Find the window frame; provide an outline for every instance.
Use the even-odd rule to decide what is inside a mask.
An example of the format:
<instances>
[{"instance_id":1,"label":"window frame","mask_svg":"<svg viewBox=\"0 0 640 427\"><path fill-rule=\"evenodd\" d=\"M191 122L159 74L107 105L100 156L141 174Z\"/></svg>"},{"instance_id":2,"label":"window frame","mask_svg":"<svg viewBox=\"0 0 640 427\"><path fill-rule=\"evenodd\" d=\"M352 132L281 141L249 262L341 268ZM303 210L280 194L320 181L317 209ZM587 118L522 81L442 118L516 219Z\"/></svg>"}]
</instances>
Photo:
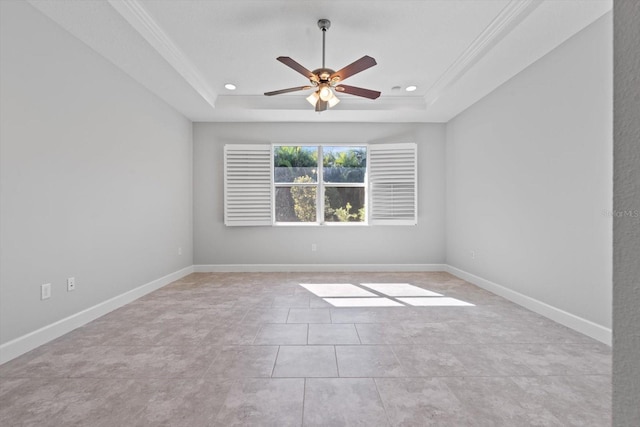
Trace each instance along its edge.
<instances>
[{"instance_id":1,"label":"window frame","mask_svg":"<svg viewBox=\"0 0 640 427\"><path fill-rule=\"evenodd\" d=\"M229 226L313 226L321 225L336 226L418 226L418 144L414 142L394 142L392 143L330 143L320 144L302 143L298 144L280 143L245 144L241 143L225 144L223 152L224 159L223 176L223 197L224 225ZM365 222L342 222L332 221L321 224L317 222L275 222L275 203L274 146L324 146L367 147L367 161L366 178L362 186L366 189L365 200ZM338 187L343 183L332 183ZM325 172L322 167L319 173ZM361 183L346 183L352 185Z\"/></svg>"},{"instance_id":2,"label":"window frame","mask_svg":"<svg viewBox=\"0 0 640 427\"><path fill-rule=\"evenodd\" d=\"M292 226L296 227L315 226L328 226L332 227L355 226L368 226L369 198L369 185L368 181L369 159L369 144L365 143L271 143L272 161L272 173L271 182L273 198L272 201L272 226ZM295 183L290 182L282 183L275 182L275 167L273 163L275 147L317 147L317 179L315 183ZM366 149L366 168L364 178L362 183L328 183L324 182L324 147L360 147ZM276 210L276 190L278 187L283 188L292 186L311 187L316 187L316 221L278 221ZM325 221L325 208L324 193L325 187L364 188L365 212L365 216L363 221L349 221L345 222L335 221Z\"/></svg>"}]
</instances>

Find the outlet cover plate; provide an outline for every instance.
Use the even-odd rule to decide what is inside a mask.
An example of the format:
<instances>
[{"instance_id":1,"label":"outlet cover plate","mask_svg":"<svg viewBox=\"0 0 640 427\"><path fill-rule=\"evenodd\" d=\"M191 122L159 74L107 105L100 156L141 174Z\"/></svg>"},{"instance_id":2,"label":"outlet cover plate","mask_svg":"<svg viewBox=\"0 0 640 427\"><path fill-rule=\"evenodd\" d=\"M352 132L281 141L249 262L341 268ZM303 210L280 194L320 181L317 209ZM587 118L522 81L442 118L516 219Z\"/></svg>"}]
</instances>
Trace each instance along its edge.
<instances>
[{"instance_id":1,"label":"outlet cover plate","mask_svg":"<svg viewBox=\"0 0 640 427\"><path fill-rule=\"evenodd\" d=\"M41 300L49 299L51 296L51 283L41 284Z\"/></svg>"}]
</instances>

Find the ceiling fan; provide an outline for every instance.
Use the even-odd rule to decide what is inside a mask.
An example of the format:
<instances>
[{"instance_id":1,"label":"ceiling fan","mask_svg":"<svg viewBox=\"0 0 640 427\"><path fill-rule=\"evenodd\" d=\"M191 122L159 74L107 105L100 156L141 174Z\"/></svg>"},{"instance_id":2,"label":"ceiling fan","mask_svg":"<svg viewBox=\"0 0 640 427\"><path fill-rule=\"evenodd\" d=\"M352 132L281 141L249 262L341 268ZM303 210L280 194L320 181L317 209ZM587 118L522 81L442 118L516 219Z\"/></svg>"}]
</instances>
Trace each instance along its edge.
<instances>
[{"instance_id":1,"label":"ceiling fan","mask_svg":"<svg viewBox=\"0 0 640 427\"><path fill-rule=\"evenodd\" d=\"M264 95L269 96L277 95L292 92L312 89L316 89L307 99L311 104L315 106L315 111L319 112L324 111L334 106L340 101L335 95L333 90L344 93L371 99L375 99L379 97L382 92L351 86L344 85L340 83L347 78L353 75L369 68L377 64L374 58L366 55L352 63L337 71L325 67L325 35L331 24L328 19L320 19L317 23L322 32L323 37L322 54L322 67L311 71L306 68L291 58L282 56L276 59L309 79L310 85L295 87L264 93Z\"/></svg>"}]
</instances>

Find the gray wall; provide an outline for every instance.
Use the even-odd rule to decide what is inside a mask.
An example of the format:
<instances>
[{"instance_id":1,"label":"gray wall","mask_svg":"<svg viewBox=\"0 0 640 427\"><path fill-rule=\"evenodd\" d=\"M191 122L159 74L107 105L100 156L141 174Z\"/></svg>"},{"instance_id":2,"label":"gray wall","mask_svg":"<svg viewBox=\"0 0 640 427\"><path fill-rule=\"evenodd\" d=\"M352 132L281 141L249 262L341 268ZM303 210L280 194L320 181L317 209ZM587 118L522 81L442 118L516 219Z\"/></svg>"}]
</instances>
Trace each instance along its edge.
<instances>
[{"instance_id":1,"label":"gray wall","mask_svg":"<svg viewBox=\"0 0 640 427\"><path fill-rule=\"evenodd\" d=\"M613 401L614 427L637 426L640 416L640 209L640 3L635 0L615 0L614 5L614 69L615 73L614 96L614 209L624 215L614 218L614 258L613 295L614 318L613 325Z\"/></svg>"},{"instance_id":2,"label":"gray wall","mask_svg":"<svg viewBox=\"0 0 640 427\"><path fill-rule=\"evenodd\" d=\"M380 264L424 264L444 262L444 125L435 124L325 123L195 123L194 128L194 240L195 264ZM223 222L223 145L230 143L308 143L417 142L419 162L419 217L417 226L336 227L320 226L246 227L226 227ZM311 243L317 244L317 252L311 252Z\"/></svg>"},{"instance_id":3,"label":"gray wall","mask_svg":"<svg viewBox=\"0 0 640 427\"><path fill-rule=\"evenodd\" d=\"M447 263L475 275L605 327L611 328L612 217L608 215L612 207L612 16L607 14L516 76L447 124L447 234Z\"/></svg>"},{"instance_id":4,"label":"gray wall","mask_svg":"<svg viewBox=\"0 0 640 427\"><path fill-rule=\"evenodd\" d=\"M24 2L1 1L0 136L1 169L0 218L1 247L0 264L0 342L4 343L192 264L192 218L191 123L97 54ZM41 283L52 283L52 298L40 301ZM66 277L76 277L76 291L66 293ZM182 246L183 254L179 257L177 248Z\"/></svg>"}]
</instances>

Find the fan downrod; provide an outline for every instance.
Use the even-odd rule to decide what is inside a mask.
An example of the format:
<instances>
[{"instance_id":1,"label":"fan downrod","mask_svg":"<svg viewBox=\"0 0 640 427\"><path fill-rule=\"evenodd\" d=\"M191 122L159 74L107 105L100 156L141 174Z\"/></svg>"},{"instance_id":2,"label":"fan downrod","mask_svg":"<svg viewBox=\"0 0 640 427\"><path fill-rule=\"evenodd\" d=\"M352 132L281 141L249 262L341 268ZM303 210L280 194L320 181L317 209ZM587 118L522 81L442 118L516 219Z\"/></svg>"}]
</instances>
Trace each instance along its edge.
<instances>
[{"instance_id":1,"label":"fan downrod","mask_svg":"<svg viewBox=\"0 0 640 427\"><path fill-rule=\"evenodd\" d=\"M318 21L318 27L321 29L322 33L322 68L325 68L325 40L326 32L330 26L331 24L330 20L326 19L321 19L319 20Z\"/></svg>"}]
</instances>

